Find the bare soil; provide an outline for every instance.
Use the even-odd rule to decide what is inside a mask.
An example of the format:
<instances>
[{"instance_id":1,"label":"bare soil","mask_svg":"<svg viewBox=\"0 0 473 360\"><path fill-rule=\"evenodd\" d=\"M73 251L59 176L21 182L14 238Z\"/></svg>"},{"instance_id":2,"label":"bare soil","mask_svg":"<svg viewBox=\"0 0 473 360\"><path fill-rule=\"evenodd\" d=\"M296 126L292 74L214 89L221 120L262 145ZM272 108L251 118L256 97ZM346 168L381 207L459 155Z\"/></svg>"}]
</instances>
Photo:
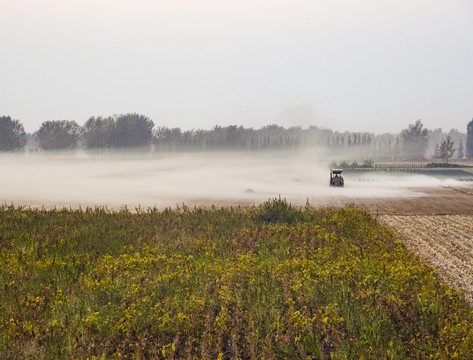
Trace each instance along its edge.
<instances>
[{"instance_id":1,"label":"bare soil","mask_svg":"<svg viewBox=\"0 0 473 360\"><path fill-rule=\"evenodd\" d=\"M394 228L397 234L409 250L417 254L430 265L437 269L442 280L464 293L467 300L473 305L473 215L429 215L413 216L383 215L378 218L388 226Z\"/></svg>"},{"instance_id":2,"label":"bare soil","mask_svg":"<svg viewBox=\"0 0 473 360\"><path fill-rule=\"evenodd\" d=\"M398 198L353 199L352 203L358 207L366 210L375 215L469 215L473 215L473 195L463 190L452 188L433 188L431 189L422 189L422 192L417 196ZM340 205L334 202L335 206Z\"/></svg>"},{"instance_id":3,"label":"bare soil","mask_svg":"<svg viewBox=\"0 0 473 360\"><path fill-rule=\"evenodd\" d=\"M427 189L423 189L423 194L419 196L399 199L353 199L355 205L368 211L377 216L379 220L396 231L396 234L408 249L420 256L425 262L437 269L441 279L463 293L473 307L473 195L464 189L448 188Z\"/></svg>"}]
</instances>

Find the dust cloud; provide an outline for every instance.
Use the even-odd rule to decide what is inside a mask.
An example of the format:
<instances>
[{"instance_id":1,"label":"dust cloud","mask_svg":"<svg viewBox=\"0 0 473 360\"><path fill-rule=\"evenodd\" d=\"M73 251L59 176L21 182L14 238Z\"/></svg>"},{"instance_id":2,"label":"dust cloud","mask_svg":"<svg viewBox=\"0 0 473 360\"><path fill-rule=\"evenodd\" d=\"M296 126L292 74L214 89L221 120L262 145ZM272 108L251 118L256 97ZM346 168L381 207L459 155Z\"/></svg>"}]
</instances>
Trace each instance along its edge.
<instances>
[{"instance_id":1,"label":"dust cloud","mask_svg":"<svg viewBox=\"0 0 473 360\"><path fill-rule=\"evenodd\" d=\"M154 153L135 153L121 154L113 153L91 154L83 152L71 154L50 154L36 153L0 155L1 174L0 179L0 203L31 207L65 207L70 208L103 206L112 209L126 207L130 209L155 207L160 209L184 205L191 206L215 206L255 205L275 197L285 198L295 205L304 205L307 201L314 206L324 206L333 204L335 199L337 203L351 203L355 198L403 197L422 195L422 188L457 184L454 180L444 181L424 176L382 176L364 175L351 179L349 174L345 176L346 184L345 188L330 188L329 183L329 162L321 151L252 153L234 153L230 152L210 153L174 153L170 154Z\"/></svg>"}]
</instances>

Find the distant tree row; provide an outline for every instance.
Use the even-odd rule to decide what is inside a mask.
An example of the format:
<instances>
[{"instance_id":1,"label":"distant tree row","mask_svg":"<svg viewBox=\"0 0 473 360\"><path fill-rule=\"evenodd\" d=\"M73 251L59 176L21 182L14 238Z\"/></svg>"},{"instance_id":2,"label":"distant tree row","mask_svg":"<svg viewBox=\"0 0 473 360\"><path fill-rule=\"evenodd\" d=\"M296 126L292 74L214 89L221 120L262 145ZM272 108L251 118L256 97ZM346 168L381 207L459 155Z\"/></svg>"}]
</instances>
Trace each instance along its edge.
<instances>
[{"instance_id":1,"label":"distant tree row","mask_svg":"<svg viewBox=\"0 0 473 360\"><path fill-rule=\"evenodd\" d=\"M419 159L432 156L447 160L453 156L453 152L457 151L457 157L473 157L473 120L468 124L466 136L453 129L448 135L448 141L440 129L430 131L424 128L421 119L410 125L398 135L388 134L376 135L364 132L337 132L312 126L306 129L299 127L284 128L277 125L271 125L256 129L233 125L224 127L216 126L210 130L193 130L183 131L179 128L155 127L153 121L147 117L136 113L131 113L106 117L90 117L82 127L74 121L65 120L45 121L33 135L34 147L44 150L63 150L80 148L89 149L105 149L147 147L151 146L159 151L198 151L226 149L231 150L262 150L291 149L304 147L323 146L329 148L335 153L360 153L367 157L378 159ZM27 137L22 124L8 116L2 116L0 120L0 151L17 151L25 148ZM463 138L466 138L466 148L463 148ZM456 140L459 148L453 147Z\"/></svg>"},{"instance_id":2,"label":"distant tree row","mask_svg":"<svg viewBox=\"0 0 473 360\"><path fill-rule=\"evenodd\" d=\"M23 149L26 144L26 134L23 126L18 120L14 120L8 116L2 116L0 119L0 151L15 151Z\"/></svg>"},{"instance_id":3,"label":"distant tree row","mask_svg":"<svg viewBox=\"0 0 473 360\"><path fill-rule=\"evenodd\" d=\"M154 122L145 116L134 113L104 118L100 117L92 117L84 124L82 138L84 147L89 149L108 148L126 148L147 146L153 141L153 134Z\"/></svg>"},{"instance_id":4,"label":"distant tree row","mask_svg":"<svg viewBox=\"0 0 473 360\"><path fill-rule=\"evenodd\" d=\"M126 114L104 118L90 118L82 127L74 121L65 120L45 121L33 135L36 146L43 150L66 150L81 147L88 149L111 148L125 148L149 146L154 138L153 131L154 125L153 121L143 115L135 114ZM13 120L8 116L2 116L0 120L0 151L14 151L21 150L25 147L27 138L23 125L17 120Z\"/></svg>"},{"instance_id":5,"label":"distant tree row","mask_svg":"<svg viewBox=\"0 0 473 360\"><path fill-rule=\"evenodd\" d=\"M79 139L81 135L81 127L74 121L62 120L64 121L49 121L43 122L39 130L34 134L39 147L44 150L67 149L72 149L76 148Z\"/></svg>"}]
</instances>

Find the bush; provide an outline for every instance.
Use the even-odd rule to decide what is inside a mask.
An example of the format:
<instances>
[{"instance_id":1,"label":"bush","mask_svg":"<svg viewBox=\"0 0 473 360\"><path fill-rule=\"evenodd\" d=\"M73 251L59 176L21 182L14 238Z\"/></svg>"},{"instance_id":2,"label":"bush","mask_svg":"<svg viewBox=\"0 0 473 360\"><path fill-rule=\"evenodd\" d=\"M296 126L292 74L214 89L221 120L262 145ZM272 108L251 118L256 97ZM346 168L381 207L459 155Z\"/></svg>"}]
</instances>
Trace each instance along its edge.
<instances>
[{"instance_id":1,"label":"bush","mask_svg":"<svg viewBox=\"0 0 473 360\"><path fill-rule=\"evenodd\" d=\"M263 223L283 223L290 224L296 221L301 219L301 211L293 208L291 204L286 201L286 199L282 199L280 198L271 199L264 203L261 208L259 217Z\"/></svg>"}]
</instances>

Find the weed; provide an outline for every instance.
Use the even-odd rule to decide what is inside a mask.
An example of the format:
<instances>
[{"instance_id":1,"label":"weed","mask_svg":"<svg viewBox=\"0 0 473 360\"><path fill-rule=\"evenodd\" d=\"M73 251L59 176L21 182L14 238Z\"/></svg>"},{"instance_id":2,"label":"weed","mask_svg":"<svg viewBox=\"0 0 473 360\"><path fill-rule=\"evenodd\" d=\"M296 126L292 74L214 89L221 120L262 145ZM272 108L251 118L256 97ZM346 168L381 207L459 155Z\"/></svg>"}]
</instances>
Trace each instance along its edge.
<instances>
[{"instance_id":1,"label":"weed","mask_svg":"<svg viewBox=\"0 0 473 360\"><path fill-rule=\"evenodd\" d=\"M0 357L10 359L37 358L130 358L138 359L191 358L302 358L335 359L469 358L473 357L473 313L461 295L440 282L436 272L406 250L390 230L382 226L367 213L352 207L341 209L296 209L280 198L250 209L190 209L111 212L101 208L78 210L33 210L8 206L0 207Z\"/></svg>"}]
</instances>

